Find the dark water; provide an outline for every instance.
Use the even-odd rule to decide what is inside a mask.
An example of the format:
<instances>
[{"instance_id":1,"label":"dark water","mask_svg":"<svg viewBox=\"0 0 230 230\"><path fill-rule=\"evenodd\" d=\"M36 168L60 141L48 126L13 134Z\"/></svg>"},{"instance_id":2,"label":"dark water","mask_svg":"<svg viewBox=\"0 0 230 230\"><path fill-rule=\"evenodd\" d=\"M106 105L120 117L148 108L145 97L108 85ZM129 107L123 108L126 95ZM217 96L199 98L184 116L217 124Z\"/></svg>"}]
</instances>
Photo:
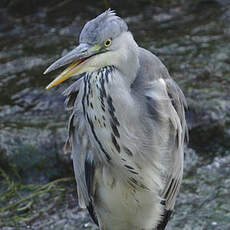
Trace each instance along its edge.
<instances>
[{"instance_id":1,"label":"dark water","mask_svg":"<svg viewBox=\"0 0 230 230\"><path fill-rule=\"evenodd\" d=\"M185 176L176 207L175 214L167 229L199 230L204 229L230 229L230 204L229 200L230 192L230 96L230 7L228 1L207 1L206 3L191 5L174 6L169 9L147 4L138 9L133 8L121 9L118 13L125 18L138 44L150 50L162 59L168 68L170 73L183 90L188 100L189 108L187 115L190 128L190 144L186 147L185 160ZM5 167L10 164L15 164L27 183L42 183L72 172L69 168L69 156L62 155L62 149L66 134L66 126L68 115L63 106L64 99L61 93L72 81L66 82L62 85L48 91L43 88L56 76L55 72L45 77L41 74L49 64L72 48L77 44L77 38L84 23L100 12L100 8L94 8L89 6L80 12L72 10L67 16L61 8L53 9L43 8L28 16L13 16L5 10L1 9L0 43L0 166ZM88 222L86 212L76 207L68 206L54 212L41 220L36 221L31 225L36 229L94 229Z\"/></svg>"}]
</instances>

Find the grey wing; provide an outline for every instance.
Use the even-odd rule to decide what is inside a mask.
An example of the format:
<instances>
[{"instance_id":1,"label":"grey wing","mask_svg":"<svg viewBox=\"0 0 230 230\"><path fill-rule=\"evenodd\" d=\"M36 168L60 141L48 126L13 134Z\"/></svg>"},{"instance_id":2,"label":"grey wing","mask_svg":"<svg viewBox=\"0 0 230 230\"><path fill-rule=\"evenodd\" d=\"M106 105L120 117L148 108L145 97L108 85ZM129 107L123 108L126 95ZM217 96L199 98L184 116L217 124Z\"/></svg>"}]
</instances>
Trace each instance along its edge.
<instances>
[{"instance_id":1,"label":"grey wing","mask_svg":"<svg viewBox=\"0 0 230 230\"><path fill-rule=\"evenodd\" d=\"M162 220L157 227L157 230L164 230L170 217L175 204L177 194L178 194L182 179L183 173L184 149L184 143L188 135L187 127L185 117L185 108L187 108L185 98L182 92L175 82L168 76L166 76L165 81L166 88L168 96L171 101L169 105L168 110L170 118L170 131L171 135L169 137L169 148L171 148L171 153L170 151L168 157L172 162L168 164L167 169L165 187L162 192L161 197L163 198L162 203L165 206Z\"/></svg>"},{"instance_id":2,"label":"grey wing","mask_svg":"<svg viewBox=\"0 0 230 230\"><path fill-rule=\"evenodd\" d=\"M185 118L185 108L187 108L185 98L182 92L176 83L170 78L165 78L166 86L168 95L171 100L171 104L169 107L169 113L171 117L171 121L172 125L171 128L171 132L175 134L170 136L170 143L172 150L172 157L173 163L168 167L169 172L167 178L166 186L162 194L162 195L165 200L165 206L167 210L172 210L175 204L176 196L179 191L179 188L182 180L183 172L184 150L184 143L188 137L188 131Z\"/></svg>"},{"instance_id":3,"label":"grey wing","mask_svg":"<svg viewBox=\"0 0 230 230\"><path fill-rule=\"evenodd\" d=\"M182 92L175 82L171 78L166 68L158 58L147 50L140 48L139 53L139 59L141 68L133 87L142 92L147 98L146 102L150 113L158 115L168 121L168 130L169 134L168 141L168 150L165 154L165 160L163 163L166 169L164 175L164 188L161 194L162 202L165 206L165 217L162 221L167 221L161 225L158 229L163 229L166 224L171 212L175 204L176 197L181 183L183 173L184 145L185 137L187 134L187 128L184 110L186 106L186 101ZM156 122L154 116L151 117ZM156 105L160 105L158 109Z\"/></svg>"},{"instance_id":4,"label":"grey wing","mask_svg":"<svg viewBox=\"0 0 230 230\"><path fill-rule=\"evenodd\" d=\"M91 150L90 141L89 143L89 138L86 131L81 104L79 99L82 95L81 79L71 85L64 93L66 97L66 105L67 109L71 111L71 115L69 121L68 128L69 134L68 138L66 142L66 149L69 148L71 149L73 161L75 177L76 178L77 186L78 198L80 207L85 208L91 205L92 177L87 173L86 166L88 166L87 162L88 160L87 155ZM89 171L92 173L94 171Z\"/></svg>"},{"instance_id":5,"label":"grey wing","mask_svg":"<svg viewBox=\"0 0 230 230\"><path fill-rule=\"evenodd\" d=\"M185 113L184 108L187 107L185 99L183 93L174 81L168 77L163 80L165 80L167 93L171 101L170 106L169 104L168 110L171 122L170 130L171 134L169 139L169 143L172 150L171 157L169 153L169 159L172 160L171 164L168 164L167 169L165 188L162 192L161 197L163 198L162 203L165 206L163 214L163 218L157 227L157 230L164 230L170 217L175 204L177 194L178 194L183 174L184 149L184 143L188 135L187 127L185 117Z\"/></svg>"}]
</instances>

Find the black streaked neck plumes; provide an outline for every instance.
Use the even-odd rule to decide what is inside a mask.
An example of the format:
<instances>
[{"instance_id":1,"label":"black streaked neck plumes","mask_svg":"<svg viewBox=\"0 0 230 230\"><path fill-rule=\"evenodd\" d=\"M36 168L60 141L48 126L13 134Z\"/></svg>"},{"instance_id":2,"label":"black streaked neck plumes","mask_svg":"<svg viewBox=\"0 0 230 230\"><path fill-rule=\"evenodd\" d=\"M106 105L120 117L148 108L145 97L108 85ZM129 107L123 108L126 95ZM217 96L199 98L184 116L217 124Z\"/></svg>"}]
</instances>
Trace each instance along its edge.
<instances>
[{"instance_id":1,"label":"black streaked neck plumes","mask_svg":"<svg viewBox=\"0 0 230 230\"><path fill-rule=\"evenodd\" d=\"M111 76L111 74L114 70L114 66L107 66L101 68L97 71L90 73L86 73L84 79L84 92L82 100L83 108L84 115L86 115L86 106L89 107L91 107L91 109L94 109L93 105L93 101L95 98L93 97L97 96L94 94L95 90L99 92L99 96L101 104L101 108L105 113L105 107L104 100L107 96L107 94L105 88L105 84L108 84L110 80ZM90 99L92 100L90 103ZM86 104L85 102L86 100Z\"/></svg>"},{"instance_id":2,"label":"black streaked neck plumes","mask_svg":"<svg viewBox=\"0 0 230 230\"><path fill-rule=\"evenodd\" d=\"M118 125L117 121L115 125L111 120L117 120L114 114L114 109L111 108L111 98L106 90L107 86L110 82L112 77L112 72L116 69L112 66L107 66L99 69L98 71L90 73L86 73L84 80L84 91L82 101L83 112L85 119L89 126L87 127L89 128L96 145L100 149L101 155L98 156L99 160L109 162L111 161L111 154L106 151L108 151L104 146L103 142L100 137L102 132L107 129L107 127ZM110 116L107 115L110 114Z\"/></svg>"}]
</instances>

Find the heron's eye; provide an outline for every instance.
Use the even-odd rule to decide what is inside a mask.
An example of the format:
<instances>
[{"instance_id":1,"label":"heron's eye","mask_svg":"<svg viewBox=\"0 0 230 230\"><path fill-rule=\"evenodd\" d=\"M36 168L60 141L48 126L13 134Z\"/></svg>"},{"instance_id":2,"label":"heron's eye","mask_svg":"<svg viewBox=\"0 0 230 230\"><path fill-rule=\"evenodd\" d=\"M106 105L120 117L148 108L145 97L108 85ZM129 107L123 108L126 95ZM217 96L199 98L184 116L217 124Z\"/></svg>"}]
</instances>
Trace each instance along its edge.
<instances>
[{"instance_id":1,"label":"heron's eye","mask_svg":"<svg viewBox=\"0 0 230 230\"><path fill-rule=\"evenodd\" d=\"M112 43L112 39L110 38L108 39L104 42L104 46L107 47L109 47Z\"/></svg>"}]
</instances>

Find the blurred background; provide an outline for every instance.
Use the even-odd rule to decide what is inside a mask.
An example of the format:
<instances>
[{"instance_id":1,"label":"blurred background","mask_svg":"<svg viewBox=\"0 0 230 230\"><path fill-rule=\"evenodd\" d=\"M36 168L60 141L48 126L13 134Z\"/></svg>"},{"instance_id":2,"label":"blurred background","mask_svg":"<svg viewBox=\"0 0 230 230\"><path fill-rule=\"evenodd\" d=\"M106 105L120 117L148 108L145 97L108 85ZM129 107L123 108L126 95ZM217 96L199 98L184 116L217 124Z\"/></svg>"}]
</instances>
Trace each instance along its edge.
<instances>
[{"instance_id":1,"label":"blurred background","mask_svg":"<svg viewBox=\"0 0 230 230\"><path fill-rule=\"evenodd\" d=\"M78 44L78 37L83 25L109 7L116 10L117 14L124 18L139 45L150 50L160 58L168 68L171 75L183 90L188 101L189 109L186 115L190 130L190 141L185 150L185 175L176 206L176 211L168 226L167 230L230 230L230 224L230 76L230 0L121 0L86 0L82 1L72 0L1 0L0 5L0 229L6 230L17 229L70 229L87 230L97 229L90 222L87 212L79 208L77 204L76 185L74 179L71 157L62 153L67 131L68 112L64 108L64 98L61 94L74 78L48 91L43 88L58 74L53 72L44 78L42 73L51 63Z\"/></svg>"}]
</instances>

